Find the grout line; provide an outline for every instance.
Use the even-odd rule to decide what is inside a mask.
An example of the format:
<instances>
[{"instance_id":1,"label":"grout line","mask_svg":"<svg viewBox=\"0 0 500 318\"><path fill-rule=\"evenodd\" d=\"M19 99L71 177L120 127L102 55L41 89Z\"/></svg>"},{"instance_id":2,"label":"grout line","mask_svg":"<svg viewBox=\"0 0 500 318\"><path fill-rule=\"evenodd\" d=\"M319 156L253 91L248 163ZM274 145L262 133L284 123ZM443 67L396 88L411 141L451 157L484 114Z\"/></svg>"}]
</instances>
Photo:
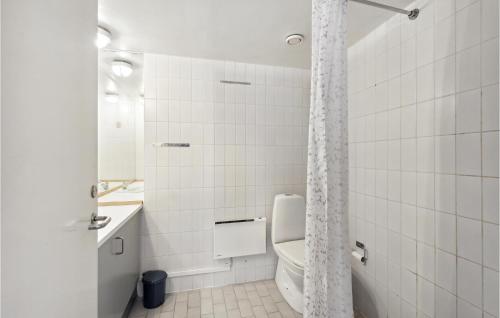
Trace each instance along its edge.
<instances>
[{"instance_id":1,"label":"grout line","mask_svg":"<svg viewBox=\"0 0 500 318\"><path fill-rule=\"evenodd\" d=\"M482 25L481 21L482 9L482 1L478 1L480 19L479 28L479 72L480 90L479 88L480 96L480 103L479 107L480 117L480 158L481 176L483 175L484 174L483 159L483 149L483 107L483 86L482 75L483 77L482 66L483 62L482 57L483 44L482 37ZM484 219L483 212L483 181L482 176L480 182L479 188L481 192L481 221L481 235L480 239L481 245L481 306L481 312L485 311L484 310L484 297L485 299L484 290L484 251L484 224L482 221Z\"/></svg>"}]
</instances>

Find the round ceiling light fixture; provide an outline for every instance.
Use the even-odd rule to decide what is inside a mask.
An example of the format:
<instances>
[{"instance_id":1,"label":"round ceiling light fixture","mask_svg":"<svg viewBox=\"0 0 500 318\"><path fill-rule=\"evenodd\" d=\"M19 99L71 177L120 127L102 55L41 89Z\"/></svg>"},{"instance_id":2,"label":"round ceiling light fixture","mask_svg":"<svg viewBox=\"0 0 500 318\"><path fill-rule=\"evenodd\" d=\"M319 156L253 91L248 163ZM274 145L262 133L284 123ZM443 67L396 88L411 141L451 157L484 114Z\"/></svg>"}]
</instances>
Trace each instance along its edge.
<instances>
[{"instance_id":1,"label":"round ceiling light fixture","mask_svg":"<svg viewBox=\"0 0 500 318\"><path fill-rule=\"evenodd\" d=\"M105 28L100 26L98 26L97 29L97 33L96 37L95 44L99 49L101 49L109 45L111 41L111 32Z\"/></svg>"},{"instance_id":2,"label":"round ceiling light fixture","mask_svg":"<svg viewBox=\"0 0 500 318\"><path fill-rule=\"evenodd\" d=\"M131 62L123 60L114 60L111 64L112 71L116 76L121 77L128 77L132 74L133 70L133 65Z\"/></svg>"},{"instance_id":3,"label":"round ceiling light fixture","mask_svg":"<svg viewBox=\"0 0 500 318\"><path fill-rule=\"evenodd\" d=\"M304 38L305 37L301 34L292 34L286 37L286 43L291 46L295 46L298 45L303 42Z\"/></svg>"},{"instance_id":4,"label":"round ceiling light fixture","mask_svg":"<svg viewBox=\"0 0 500 318\"><path fill-rule=\"evenodd\" d=\"M115 104L116 103L118 102L119 96L118 94L109 92L105 94L105 98L106 102Z\"/></svg>"}]
</instances>

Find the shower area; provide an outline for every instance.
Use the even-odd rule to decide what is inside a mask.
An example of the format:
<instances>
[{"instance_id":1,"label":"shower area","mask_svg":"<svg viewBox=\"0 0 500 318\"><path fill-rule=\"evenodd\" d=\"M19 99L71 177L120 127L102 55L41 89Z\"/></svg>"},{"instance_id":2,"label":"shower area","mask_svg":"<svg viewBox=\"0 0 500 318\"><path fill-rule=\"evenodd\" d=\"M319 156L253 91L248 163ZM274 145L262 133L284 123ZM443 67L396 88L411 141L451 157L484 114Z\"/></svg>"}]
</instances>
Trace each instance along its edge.
<instances>
[{"instance_id":1,"label":"shower area","mask_svg":"<svg viewBox=\"0 0 500 318\"><path fill-rule=\"evenodd\" d=\"M498 1L463 1L439 0L435 1L418 1L406 8L421 10L415 20L399 14L387 19L348 49L349 132L349 209L350 245L361 253L355 242L361 241L369 252L367 262L352 261L354 306L367 317L498 317L498 224L499 220L498 191Z\"/></svg>"}]
</instances>

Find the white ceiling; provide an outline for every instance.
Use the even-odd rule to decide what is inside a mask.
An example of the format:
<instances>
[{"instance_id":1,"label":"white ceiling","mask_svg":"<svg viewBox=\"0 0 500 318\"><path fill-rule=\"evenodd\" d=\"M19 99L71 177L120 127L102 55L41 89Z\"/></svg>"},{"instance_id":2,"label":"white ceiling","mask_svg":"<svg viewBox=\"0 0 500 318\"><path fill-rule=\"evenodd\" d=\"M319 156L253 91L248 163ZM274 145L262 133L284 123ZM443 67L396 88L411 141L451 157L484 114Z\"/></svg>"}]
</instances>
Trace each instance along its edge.
<instances>
[{"instance_id":1,"label":"white ceiling","mask_svg":"<svg viewBox=\"0 0 500 318\"><path fill-rule=\"evenodd\" d=\"M301 67L310 67L311 2L304 0L126 0L99 0L99 17L100 23L110 29L114 36L112 48L144 52L240 61L243 62ZM394 13L351 2L349 3L348 36L349 44L354 43ZM288 47L284 41L287 34L300 33L305 35L305 43L296 47ZM375 0L402 8L412 2L411 0Z\"/></svg>"}]
</instances>

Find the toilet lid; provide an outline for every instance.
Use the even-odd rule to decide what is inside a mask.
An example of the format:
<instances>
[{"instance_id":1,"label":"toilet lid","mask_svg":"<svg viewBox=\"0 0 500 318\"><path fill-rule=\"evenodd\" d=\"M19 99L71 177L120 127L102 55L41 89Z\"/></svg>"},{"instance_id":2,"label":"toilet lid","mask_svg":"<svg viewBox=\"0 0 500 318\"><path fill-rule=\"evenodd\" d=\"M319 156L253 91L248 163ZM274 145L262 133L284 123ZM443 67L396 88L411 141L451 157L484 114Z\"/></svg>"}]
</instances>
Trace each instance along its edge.
<instances>
[{"instance_id":1,"label":"toilet lid","mask_svg":"<svg viewBox=\"0 0 500 318\"><path fill-rule=\"evenodd\" d=\"M304 268L304 253L305 247L303 239L301 240L297 240L291 241L275 244L275 248L280 256L284 258L288 261L299 267Z\"/></svg>"}]
</instances>

